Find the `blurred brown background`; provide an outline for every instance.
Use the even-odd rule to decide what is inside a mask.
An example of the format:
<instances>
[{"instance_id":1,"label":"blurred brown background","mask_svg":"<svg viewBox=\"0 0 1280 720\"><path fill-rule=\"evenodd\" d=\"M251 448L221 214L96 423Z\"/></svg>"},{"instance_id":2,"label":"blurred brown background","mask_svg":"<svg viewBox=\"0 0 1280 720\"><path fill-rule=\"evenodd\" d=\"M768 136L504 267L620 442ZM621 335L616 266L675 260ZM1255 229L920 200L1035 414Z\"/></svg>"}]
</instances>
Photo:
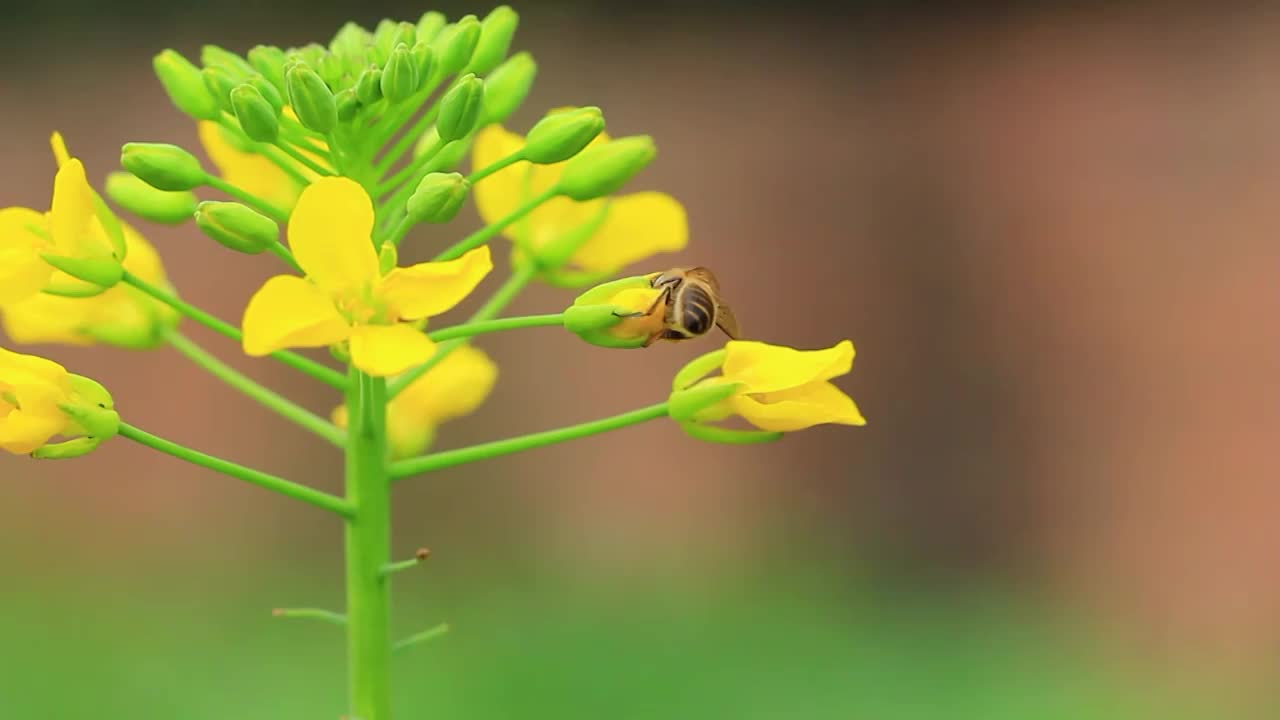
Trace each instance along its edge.
<instances>
[{"instance_id":1,"label":"blurred brown background","mask_svg":"<svg viewBox=\"0 0 1280 720\"><path fill-rule=\"evenodd\" d=\"M516 44L539 59L538 84L511 127L523 130L549 106L599 104L614 134L652 133L660 156L631 189L663 189L686 203L693 233L689 250L639 270L699 262L716 269L750 336L803 348L851 338L859 351L853 373L840 381L870 420L865 428L816 428L771 446L735 448L698 444L667 422L471 466L398 489L397 543L434 547L443 569L490 562L517 586L525 573L589 574L654 584L685 566L763 570L758 564L804 565L820 554L823 574L923 588L999 585L1103 629L1095 642L1226 688L1241 714L1274 682L1280 648L1280 414L1277 410L1280 128L1280 14L1262 4L974 6L962 13L925 4L851 6L652 6L646 11L568 3L513 3L523 18ZM117 441L85 460L50 464L0 456L0 557L32 596L78 587L49 568L102 589L129 578L140 593L237 574L245 562L328 572L337 598L337 526L318 514ZM149 70L149 56L168 45L195 57L203 41L242 51L255 43L324 40L350 14L370 27L380 16L416 17L424 7L383 4L248 9L197 4L93 12L90 6L19 12L3 50L0 199L6 204L46 207L53 169L45 138L56 127L99 179L117 166L118 145L131 139L195 144L192 124L171 109ZM711 342L628 353L599 350L552 331L533 330L485 339L503 374L486 407L440 432L441 448L591 419L663 398L673 372ZM213 452L336 489L339 458L171 354L49 348L48 355L109 385L128 420ZM185 297L231 320L274 266L224 252L191 229L145 227ZM338 401L282 367L238 357L234 347L191 327L219 355L320 412ZM534 288L510 312L550 312L568 303L570 293ZM420 233L405 244L424 258L449 236ZM190 561L201 574L148 575ZM450 16L490 7L453 4Z\"/></svg>"}]
</instances>

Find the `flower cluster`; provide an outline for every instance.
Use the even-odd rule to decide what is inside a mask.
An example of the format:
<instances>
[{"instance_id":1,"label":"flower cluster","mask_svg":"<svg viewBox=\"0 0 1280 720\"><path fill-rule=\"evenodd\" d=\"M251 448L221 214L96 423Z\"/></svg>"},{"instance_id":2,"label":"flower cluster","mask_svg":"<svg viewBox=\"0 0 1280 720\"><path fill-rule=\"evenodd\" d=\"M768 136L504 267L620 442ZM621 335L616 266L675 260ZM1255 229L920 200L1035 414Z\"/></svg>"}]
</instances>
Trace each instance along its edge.
<instances>
[{"instance_id":1,"label":"flower cluster","mask_svg":"<svg viewBox=\"0 0 1280 720\"><path fill-rule=\"evenodd\" d=\"M259 44L242 55L208 44L195 63L172 49L157 53L152 66L169 100L186 116L209 164L178 145L130 141L122 146L119 171L106 175L102 196L56 132L51 140L57 167L49 210L10 207L0 210L0 323L12 343L105 344L134 351L169 346L240 392L345 452L346 496L336 496L156 437L121 419L107 389L48 360L0 349L0 450L42 458L77 458L114 435L332 512L348 520L348 615L309 609L280 615L336 619L351 634L351 716L372 720L387 718L387 574L412 564L390 562L387 550L391 481L669 416L694 438L723 443L765 442L817 424L864 424L854 402L830 381L850 371L855 350L849 340L814 352L737 338L689 363L655 405L582 424L450 450L432 449L438 427L481 406L498 380L498 366L471 342L487 333L543 326L560 326L595 346L640 349L662 339L708 341L716 325L737 336L737 321L718 298L718 282L703 268L651 271L615 279L629 267L687 247L687 212L675 198L659 192L620 192L657 154L649 136L610 137L598 106L555 107L521 134L503 127L530 92L538 67L528 53L507 54L520 18L501 6L482 18L468 15L452 22L432 11L413 22L382 21L372 31L349 22L327 43L290 48ZM118 209L163 226L191 222L210 240L241 255L270 255L282 268L246 300L238 327L179 297L154 246L115 214ZM239 373L183 335L180 322L196 322L233 341L244 354L279 361L340 392L343 401L325 419ZM471 199L483 227L431 252L431 260L400 266L400 248L422 225L444 225L457 218ZM532 282L583 290L564 311L516 318L502 315L514 298ZM502 236L511 242L511 272L495 283L489 243ZM464 321L437 327L439 321L480 289L492 295ZM735 415L753 427L738 430L722 424ZM440 634L433 630L407 638L402 647ZM327 349L322 360L295 351Z\"/></svg>"}]
</instances>

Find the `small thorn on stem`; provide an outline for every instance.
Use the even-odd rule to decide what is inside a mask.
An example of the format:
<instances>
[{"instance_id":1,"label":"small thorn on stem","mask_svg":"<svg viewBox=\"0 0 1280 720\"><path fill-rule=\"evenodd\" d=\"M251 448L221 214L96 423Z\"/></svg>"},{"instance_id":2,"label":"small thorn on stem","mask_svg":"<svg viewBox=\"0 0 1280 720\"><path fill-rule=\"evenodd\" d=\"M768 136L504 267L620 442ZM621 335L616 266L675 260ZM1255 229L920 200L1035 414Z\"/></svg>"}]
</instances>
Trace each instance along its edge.
<instances>
[{"instance_id":1,"label":"small thorn on stem","mask_svg":"<svg viewBox=\"0 0 1280 720\"><path fill-rule=\"evenodd\" d=\"M388 563L382 566L381 570L381 574L385 577L400 571L410 569L417 566L430 557L431 551L426 548L420 548L415 553L413 557L407 560Z\"/></svg>"},{"instance_id":2,"label":"small thorn on stem","mask_svg":"<svg viewBox=\"0 0 1280 720\"><path fill-rule=\"evenodd\" d=\"M345 615L336 612L315 608L276 608L272 610L273 617L319 620L344 627L348 623Z\"/></svg>"},{"instance_id":3,"label":"small thorn on stem","mask_svg":"<svg viewBox=\"0 0 1280 720\"><path fill-rule=\"evenodd\" d=\"M433 640L445 634L451 630L450 623L442 623L429 629L410 636L399 641L394 644L392 650L394 652L399 652L413 646Z\"/></svg>"}]
</instances>

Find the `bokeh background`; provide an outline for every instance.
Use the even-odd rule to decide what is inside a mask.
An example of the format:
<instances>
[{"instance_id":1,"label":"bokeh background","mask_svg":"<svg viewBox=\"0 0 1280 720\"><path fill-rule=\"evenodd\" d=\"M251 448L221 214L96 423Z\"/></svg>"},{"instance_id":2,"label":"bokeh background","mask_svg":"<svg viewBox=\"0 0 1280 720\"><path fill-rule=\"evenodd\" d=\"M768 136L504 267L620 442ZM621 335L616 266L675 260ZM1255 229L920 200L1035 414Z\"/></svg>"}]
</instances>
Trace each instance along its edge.
<instances>
[{"instance_id":1,"label":"bokeh background","mask_svg":"<svg viewBox=\"0 0 1280 720\"><path fill-rule=\"evenodd\" d=\"M860 402L868 427L811 429L768 447L700 445L666 422L458 469L397 488L395 544L404 555L429 545L433 559L396 582L398 632L450 621L452 634L397 659L397 705L403 718L931 720L935 718L1274 718L1280 654L1280 415L1277 411L1280 128L1280 14L1259 3L848 4L560 2L513 3L523 18L515 46L533 51L541 69L532 97L509 125L523 131L549 106L600 104L614 134L653 133L661 154L632 187L670 191L690 210L692 245L645 268L698 263L715 268L751 337L807 348L853 338L860 356L842 386ZM324 514L117 441L82 460L51 464L0 456L0 718L336 719L343 706L342 639L333 627L271 619L272 606L341 606L340 526ZM171 108L150 72L150 55L171 46L194 58L205 41L242 52L254 44L325 41L344 19L415 18L428 7L403 3L5 2L0 34L0 204L45 207L53 171L46 136L59 128L98 179L117 167L118 145L131 139L196 144L192 125ZM548 330L485 338L503 373L488 405L440 431L441 448L586 420L661 399L675 370L715 341L613 353ZM39 348L109 386L130 421L215 453L336 490L340 458L171 353ZM233 320L273 265L227 253L192 230L143 225L184 296ZM325 413L337 399L277 365L240 358L235 348L193 326L189 332L248 373ZM553 312L571 295L534 287L511 312ZM407 243L411 258L426 257L446 236L421 232ZM440 2L451 18L492 5Z\"/></svg>"}]
</instances>

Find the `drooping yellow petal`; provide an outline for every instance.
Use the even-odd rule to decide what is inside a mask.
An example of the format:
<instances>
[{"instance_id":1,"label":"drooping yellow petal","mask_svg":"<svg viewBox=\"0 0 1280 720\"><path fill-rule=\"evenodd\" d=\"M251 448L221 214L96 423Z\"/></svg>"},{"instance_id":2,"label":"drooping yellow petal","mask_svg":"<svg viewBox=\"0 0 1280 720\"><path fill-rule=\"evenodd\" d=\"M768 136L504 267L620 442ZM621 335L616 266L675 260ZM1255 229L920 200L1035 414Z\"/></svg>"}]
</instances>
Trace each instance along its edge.
<instances>
[{"instance_id":1,"label":"drooping yellow petal","mask_svg":"<svg viewBox=\"0 0 1280 720\"><path fill-rule=\"evenodd\" d=\"M385 377L399 374L427 360L434 351L435 346L423 332L406 324L391 325L364 325L353 328L350 340L351 363L364 372L377 377Z\"/></svg>"},{"instance_id":2,"label":"drooping yellow petal","mask_svg":"<svg viewBox=\"0 0 1280 720\"><path fill-rule=\"evenodd\" d=\"M41 447L66 427L67 421L15 408L0 417L0 449L16 454L28 454Z\"/></svg>"},{"instance_id":3,"label":"drooping yellow petal","mask_svg":"<svg viewBox=\"0 0 1280 720\"><path fill-rule=\"evenodd\" d=\"M438 315L452 308L468 296L492 269L489 246L481 246L452 261L422 263L408 267L395 269L385 277L375 292L391 309L398 318L412 320Z\"/></svg>"},{"instance_id":4,"label":"drooping yellow petal","mask_svg":"<svg viewBox=\"0 0 1280 720\"><path fill-rule=\"evenodd\" d=\"M46 228L46 215L26 208L12 207L0 209L0 306L18 302L40 292L45 286L54 270L40 258L39 252L45 245L45 240L35 233L31 228Z\"/></svg>"},{"instance_id":5,"label":"drooping yellow petal","mask_svg":"<svg viewBox=\"0 0 1280 720\"><path fill-rule=\"evenodd\" d=\"M522 161L497 172L476 183L472 191L480 217L487 225L509 214L521 203L523 195L523 181L531 164ZM522 136L509 132L497 125L491 125L479 131L474 137L472 149L472 171L480 170L520 149L525 144Z\"/></svg>"},{"instance_id":6,"label":"drooping yellow petal","mask_svg":"<svg viewBox=\"0 0 1280 720\"><path fill-rule=\"evenodd\" d=\"M822 350L806 351L754 341L730 341L725 345L726 354L721 373L727 380L742 383L746 393L766 393L795 388L812 382L825 381L850 371L855 352L851 341L845 340L833 347Z\"/></svg>"},{"instance_id":7,"label":"drooping yellow petal","mask_svg":"<svg viewBox=\"0 0 1280 720\"><path fill-rule=\"evenodd\" d=\"M343 177L326 177L318 180L304 190L289 220L288 241L297 261L309 278L321 287L331 292L358 291L379 277L379 262L371 240L374 223L374 210L370 199L362 187L354 181Z\"/></svg>"},{"instance_id":8,"label":"drooping yellow petal","mask_svg":"<svg viewBox=\"0 0 1280 720\"><path fill-rule=\"evenodd\" d=\"M604 222L578 250L573 256L572 263L587 271L613 271L660 253L678 251L686 246L688 238L687 216L683 206L671 196L657 192L643 192L618 197L611 201Z\"/></svg>"},{"instance_id":9,"label":"drooping yellow petal","mask_svg":"<svg viewBox=\"0 0 1280 720\"><path fill-rule=\"evenodd\" d=\"M337 310L328 294L308 281L293 276L277 276L268 280L250 300L243 317L243 348L247 355L261 356L289 347L320 347L332 345L349 337L351 330L347 321Z\"/></svg>"},{"instance_id":10,"label":"drooping yellow petal","mask_svg":"<svg viewBox=\"0 0 1280 720\"><path fill-rule=\"evenodd\" d=\"M729 400L734 411L762 430L774 432L786 432L804 429L815 425L830 423L850 425L865 425L865 420L851 398L830 382L822 381L808 384L797 388L770 393L733 395Z\"/></svg>"},{"instance_id":11,"label":"drooping yellow petal","mask_svg":"<svg viewBox=\"0 0 1280 720\"><path fill-rule=\"evenodd\" d=\"M64 367L57 363L42 357L13 352L0 347L0 387L17 387L25 385L46 385L69 391L68 374Z\"/></svg>"},{"instance_id":12,"label":"drooping yellow petal","mask_svg":"<svg viewBox=\"0 0 1280 720\"><path fill-rule=\"evenodd\" d=\"M466 344L455 349L427 373L406 388L390 403L401 415L401 419L417 425L435 426L452 419L469 414L481 405L491 392L498 375L497 365L482 351Z\"/></svg>"},{"instance_id":13,"label":"drooping yellow petal","mask_svg":"<svg viewBox=\"0 0 1280 720\"><path fill-rule=\"evenodd\" d=\"M93 226L95 219L92 189L88 183L83 164L77 159L72 158L62 165L55 176L53 197L49 218L49 226L53 244L57 254L73 257L82 257L86 255L88 240L94 235Z\"/></svg>"},{"instance_id":14,"label":"drooping yellow petal","mask_svg":"<svg viewBox=\"0 0 1280 720\"><path fill-rule=\"evenodd\" d=\"M579 230L589 223L593 222L609 200L603 198L584 202L574 201L564 197L555 197L540 205L523 220L510 227L504 234L510 239L535 251L542 249L568 234Z\"/></svg>"},{"instance_id":15,"label":"drooping yellow petal","mask_svg":"<svg viewBox=\"0 0 1280 720\"><path fill-rule=\"evenodd\" d=\"M64 140L60 132L55 131L51 134L50 143L57 167L61 168L64 165L71 159Z\"/></svg>"},{"instance_id":16,"label":"drooping yellow petal","mask_svg":"<svg viewBox=\"0 0 1280 720\"><path fill-rule=\"evenodd\" d=\"M87 321L87 311L92 307L91 302L99 300L102 296L90 298L71 298L39 293L19 302L0 309L5 333L15 344L56 343L74 345L90 345L94 340L81 332ZM104 295L122 289L118 287L107 291Z\"/></svg>"},{"instance_id":17,"label":"drooping yellow petal","mask_svg":"<svg viewBox=\"0 0 1280 720\"><path fill-rule=\"evenodd\" d=\"M302 189L301 185L264 156L237 148L227 141L222 128L210 121L201 121L197 127L199 138L207 154L223 179L255 195L283 208L293 208Z\"/></svg>"}]
</instances>

